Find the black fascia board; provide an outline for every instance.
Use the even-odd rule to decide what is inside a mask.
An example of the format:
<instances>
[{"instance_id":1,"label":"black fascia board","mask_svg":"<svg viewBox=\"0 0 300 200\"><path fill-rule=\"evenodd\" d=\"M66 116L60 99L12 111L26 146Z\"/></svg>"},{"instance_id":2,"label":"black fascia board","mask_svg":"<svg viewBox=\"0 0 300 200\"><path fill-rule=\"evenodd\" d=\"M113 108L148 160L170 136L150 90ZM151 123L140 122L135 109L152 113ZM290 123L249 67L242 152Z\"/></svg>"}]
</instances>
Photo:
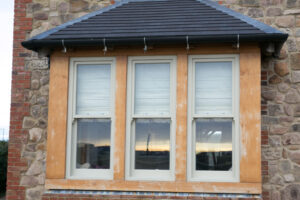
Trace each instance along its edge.
<instances>
[{"instance_id":1,"label":"black fascia board","mask_svg":"<svg viewBox=\"0 0 300 200\"><path fill-rule=\"evenodd\" d=\"M187 44L187 37L188 37L188 44L214 43L231 43L246 42L269 43L276 43L280 44L285 42L289 34L277 33L268 34L246 35L218 35L198 36L178 36L166 37L168 36L160 37L145 37L147 45L182 44ZM103 43L104 39L107 46L137 45L144 45L144 37L140 37L138 38L115 38L77 39L51 40L41 39L43 40L31 40L22 42L22 45L26 48L35 51L39 51L39 49L61 48L66 47L80 47L84 46L89 47L103 47Z\"/></svg>"}]
</instances>

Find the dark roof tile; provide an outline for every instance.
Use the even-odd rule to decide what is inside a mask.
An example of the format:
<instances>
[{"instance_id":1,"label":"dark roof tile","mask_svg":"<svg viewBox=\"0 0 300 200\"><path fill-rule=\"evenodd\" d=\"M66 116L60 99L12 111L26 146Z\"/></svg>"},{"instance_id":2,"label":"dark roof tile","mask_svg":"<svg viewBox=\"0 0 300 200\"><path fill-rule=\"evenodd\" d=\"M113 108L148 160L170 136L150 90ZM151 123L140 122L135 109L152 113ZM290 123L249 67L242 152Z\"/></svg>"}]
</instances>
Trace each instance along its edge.
<instances>
[{"instance_id":1,"label":"dark roof tile","mask_svg":"<svg viewBox=\"0 0 300 200\"><path fill-rule=\"evenodd\" d=\"M176 37L182 41L188 36L195 42L205 41L209 38L216 41L231 41L238 37L243 41L255 41L262 42L266 41L275 42L282 44L287 38L287 35L267 25L236 12L209 0L124 0L116 4L71 21L36 36L22 43L26 48L37 50L46 46L60 46L63 39L66 45L77 45L86 43L93 44L88 41L100 41L104 39L109 42L122 40L125 44L127 40L132 43L134 38L142 42L144 37L148 40L155 40L171 38L176 42Z\"/></svg>"}]
</instances>

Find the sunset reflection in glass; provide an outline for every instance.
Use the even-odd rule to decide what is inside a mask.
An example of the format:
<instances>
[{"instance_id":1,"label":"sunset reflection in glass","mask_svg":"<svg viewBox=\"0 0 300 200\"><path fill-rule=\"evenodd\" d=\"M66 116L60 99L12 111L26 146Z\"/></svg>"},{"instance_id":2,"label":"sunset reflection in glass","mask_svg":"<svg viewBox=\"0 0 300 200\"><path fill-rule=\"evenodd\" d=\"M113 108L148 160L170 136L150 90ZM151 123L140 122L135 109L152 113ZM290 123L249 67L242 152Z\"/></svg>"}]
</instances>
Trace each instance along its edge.
<instances>
[{"instance_id":1,"label":"sunset reflection in glass","mask_svg":"<svg viewBox=\"0 0 300 200\"><path fill-rule=\"evenodd\" d=\"M107 119L79 119L77 123L77 153L76 158L77 156L76 168L95 169L110 169L110 141L111 125L111 121Z\"/></svg>"},{"instance_id":2,"label":"sunset reflection in glass","mask_svg":"<svg viewBox=\"0 0 300 200\"><path fill-rule=\"evenodd\" d=\"M148 170L152 169L169 170L170 150L170 119L137 119L135 123L135 169L141 169Z\"/></svg>"},{"instance_id":3,"label":"sunset reflection in glass","mask_svg":"<svg viewBox=\"0 0 300 200\"><path fill-rule=\"evenodd\" d=\"M223 171L227 171L232 170L232 120L226 119L197 119L196 122L196 155L196 170L206 170Z\"/></svg>"}]
</instances>

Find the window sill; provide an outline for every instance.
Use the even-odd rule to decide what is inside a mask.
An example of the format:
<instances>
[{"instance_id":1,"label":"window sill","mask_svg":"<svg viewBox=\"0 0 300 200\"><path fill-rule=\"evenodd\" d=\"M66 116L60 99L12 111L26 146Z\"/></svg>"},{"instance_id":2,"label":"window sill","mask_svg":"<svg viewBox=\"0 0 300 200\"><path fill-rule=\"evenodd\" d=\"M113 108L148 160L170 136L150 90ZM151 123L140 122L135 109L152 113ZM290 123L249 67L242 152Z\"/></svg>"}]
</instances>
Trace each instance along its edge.
<instances>
[{"instance_id":1,"label":"window sill","mask_svg":"<svg viewBox=\"0 0 300 200\"><path fill-rule=\"evenodd\" d=\"M142 191L165 192L173 192L202 193L213 193L242 194L262 194L262 187L261 183L230 183L208 182L188 182L180 181L172 182L164 181L166 182L144 181L135 181L113 180L109 181L105 180L79 180L57 179L46 179L45 188L51 190L49 189L71 190L95 190L118 191Z\"/></svg>"}]
</instances>

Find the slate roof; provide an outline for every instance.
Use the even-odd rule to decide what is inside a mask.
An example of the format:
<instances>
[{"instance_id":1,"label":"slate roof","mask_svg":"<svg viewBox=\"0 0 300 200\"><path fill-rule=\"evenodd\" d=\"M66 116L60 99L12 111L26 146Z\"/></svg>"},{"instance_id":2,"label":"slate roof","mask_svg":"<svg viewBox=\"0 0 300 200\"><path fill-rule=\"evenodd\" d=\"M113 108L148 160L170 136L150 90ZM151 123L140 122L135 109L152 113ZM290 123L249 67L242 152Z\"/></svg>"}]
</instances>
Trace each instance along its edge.
<instances>
[{"instance_id":1,"label":"slate roof","mask_svg":"<svg viewBox=\"0 0 300 200\"><path fill-rule=\"evenodd\" d=\"M189 43L210 42L218 42L249 41L265 43L272 42L280 48L289 35L287 35L267 25L229 9L214 2L207 0L123 0L113 5L71 21L31 38L21 44L25 47L36 51L42 48L62 47L62 43L67 46L102 46L105 39L107 45L128 44L143 44L145 39L147 43L185 43L188 36Z\"/></svg>"}]
</instances>

